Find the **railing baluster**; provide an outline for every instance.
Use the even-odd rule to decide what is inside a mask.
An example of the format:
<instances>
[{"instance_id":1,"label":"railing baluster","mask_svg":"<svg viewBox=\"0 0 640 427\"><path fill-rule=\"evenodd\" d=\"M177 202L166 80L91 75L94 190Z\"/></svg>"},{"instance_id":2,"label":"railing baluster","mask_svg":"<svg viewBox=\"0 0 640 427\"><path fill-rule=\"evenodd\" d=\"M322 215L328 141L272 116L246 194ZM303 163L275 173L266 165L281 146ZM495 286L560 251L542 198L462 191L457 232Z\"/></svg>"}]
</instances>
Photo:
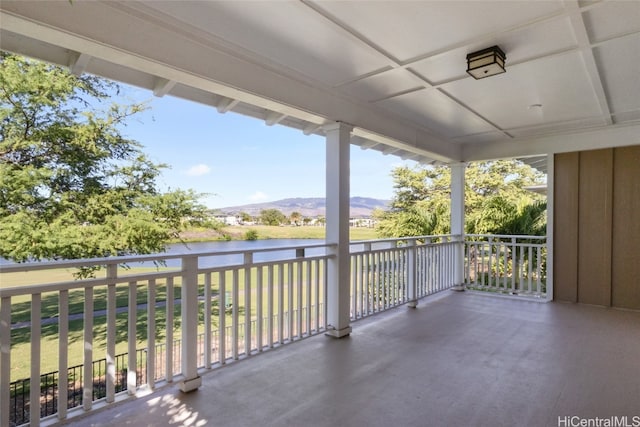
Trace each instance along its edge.
<instances>
[{"instance_id":1,"label":"railing baluster","mask_svg":"<svg viewBox=\"0 0 640 427\"><path fill-rule=\"evenodd\" d=\"M295 288L297 299L297 308L298 312L297 319L297 329L296 334L298 339L302 338L303 312L303 273L302 262L298 261L295 264L297 277L295 281Z\"/></svg>"},{"instance_id":2,"label":"railing baluster","mask_svg":"<svg viewBox=\"0 0 640 427\"><path fill-rule=\"evenodd\" d=\"M391 259L393 251L391 250L385 250L382 254L384 259L383 262L383 267L384 271L383 276L383 283L385 284L384 291L384 309L386 310L392 307L392 301L391 297L392 293L392 287L393 283L391 267Z\"/></svg>"},{"instance_id":3,"label":"railing baluster","mask_svg":"<svg viewBox=\"0 0 640 427\"><path fill-rule=\"evenodd\" d=\"M170 383L173 382L174 372L174 357L173 359L174 349L173 331L174 325L174 303L175 299L174 292L174 281L173 277L169 277L166 282L166 318L165 359L165 380Z\"/></svg>"},{"instance_id":4,"label":"railing baluster","mask_svg":"<svg viewBox=\"0 0 640 427\"><path fill-rule=\"evenodd\" d=\"M156 282L154 278L148 281L147 294L147 379L147 383L151 390L155 388L155 352L156 348L155 341L156 317L155 311L156 301Z\"/></svg>"},{"instance_id":5,"label":"railing baluster","mask_svg":"<svg viewBox=\"0 0 640 427\"><path fill-rule=\"evenodd\" d=\"M63 420L67 417L68 395L68 343L69 321L69 294L68 290L60 290L58 299L59 310L58 321L58 367L58 400L57 411L59 420Z\"/></svg>"},{"instance_id":6,"label":"railing baluster","mask_svg":"<svg viewBox=\"0 0 640 427\"><path fill-rule=\"evenodd\" d=\"M245 340L244 346L245 348L245 356L250 356L252 351L251 338L251 315L252 317L251 308L251 275L253 259L253 254L250 252L244 254L244 262L245 266L244 271L244 292L245 322L244 336Z\"/></svg>"},{"instance_id":7,"label":"railing baluster","mask_svg":"<svg viewBox=\"0 0 640 427\"><path fill-rule=\"evenodd\" d=\"M239 358L238 342L239 338L239 330L238 332L239 324L239 270L235 268L232 275L232 325L231 323L232 329L232 356L235 361Z\"/></svg>"},{"instance_id":8,"label":"railing baluster","mask_svg":"<svg viewBox=\"0 0 640 427\"><path fill-rule=\"evenodd\" d=\"M542 247L541 246L537 246L536 263L536 293L535 291L536 296L541 296L542 292L541 277L541 269L542 265L541 256Z\"/></svg>"},{"instance_id":9,"label":"railing baluster","mask_svg":"<svg viewBox=\"0 0 640 427\"><path fill-rule=\"evenodd\" d=\"M284 342L283 332L284 330L284 265L280 264L278 267L278 342L282 345Z\"/></svg>"},{"instance_id":10,"label":"railing baluster","mask_svg":"<svg viewBox=\"0 0 640 427\"><path fill-rule=\"evenodd\" d=\"M274 282L273 284L274 274L273 266L271 263L267 268L267 308L268 326L267 324L268 332L268 344L269 348L273 348L274 344L274 323L273 319L274 315Z\"/></svg>"},{"instance_id":11,"label":"railing baluster","mask_svg":"<svg viewBox=\"0 0 640 427\"><path fill-rule=\"evenodd\" d=\"M218 360L221 366L226 363L226 341L227 337L226 324L226 306L227 302L226 291L226 271L219 272L219 299L218 297L219 305L218 328L219 333L218 354Z\"/></svg>"},{"instance_id":12,"label":"railing baluster","mask_svg":"<svg viewBox=\"0 0 640 427\"><path fill-rule=\"evenodd\" d=\"M212 273L206 273L204 276L204 288L203 292L204 302L203 314L204 314L203 357L203 364L205 369L210 370L212 366L212 354L213 350L212 341L212 296L212 282L211 277Z\"/></svg>"},{"instance_id":13,"label":"railing baluster","mask_svg":"<svg viewBox=\"0 0 640 427\"><path fill-rule=\"evenodd\" d=\"M106 384L106 399L107 403L111 403L115 401L115 394L116 372L115 364L116 332L117 327L116 320L116 290L117 264L109 264L107 267L107 277L110 281L107 285L106 345L106 370L105 374ZM60 371L62 379L63 369L61 364Z\"/></svg>"},{"instance_id":14,"label":"railing baluster","mask_svg":"<svg viewBox=\"0 0 640 427\"><path fill-rule=\"evenodd\" d=\"M127 391L128 395L134 395L136 392L137 375L136 370L137 366L136 359L137 329L137 282L129 282L128 289L128 346L127 369Z\"/></svg>"},{"instance_id":15,"label":"railing baluster","mask_svg":"<svg viewBox=\"0 0 640 427\"><path fill-rule=\"evenodd\" d=\"M321 284L324 280L324 275L321 279L320 274L320 267L321 261L317 260L314 264L315 270L314 275L315 281L314 279L315 293L315 308L316 310L315 315L315 319L316 333L320 333L319 332L321 328L320 323L320 290ZM323 296L324 299L324 293Z\"/></svg>"},{"instance_id":16,"label":"railing baluster","mask_svg":"<svg viewBox=\"0 0 640 427\"><path fill-rule=\"evenodd\" d=\"M287 321L288 334L287 334L289 342L293 341L294 315L294 309L293 305L294 297L293 292L294 294L293 281L294 281L293 274L293 265L290 261L287 265L287 303L288 323Z\"/></svg>"},{"instance_id":17,"label":"railing baluster","mask_svg":"<svg viewBox=\"0 0 640 427\"><path fill-rule=\"evenodd\" d=\"M263 333L264 329L263 318L263 280L264 268L265 267L261 266L256 269L256 304L257 308L256 315L257 316L256 321L256 333L257 341L256 345L258 353L263 351Z\"/></svg>"},{"instance_id":18,"label":"railing baluster","mask_svg":"<svg viewBox=\"0 0 640 427\"><path fill-rule=\"evenodd\" d=\"M531 293L532 291L532 265L533 261L532 254L533 247L529 244L528 251L528 258L529 256L528 265L528 292Z\"/></svg>"},{"instance_id":19,"label":"railing baluster","mask_svg":"<svg viewBox=\"0 0 640 427\"><path fill-rule=\"evenodd\" d=\"M40 425L40 377L41 355L41 293L34 293L31 298L31 356L30 363L31 367L30 372L30 425L36 427Z\"/></svg>"},{"instance_id":20,"label":"railing baluster","mask_svg":"<svg viewBox=\"0 0 640 427\"><path fill-rule=\"evenodd\" d=\"M93 398L93 372L92 368L93 354L93 328L94 318L93 314L94 310L93 294L94 294L92 287L86 287L84 294L84 353L83 362L84 366L83 379L83 409L87 411L91 410Z\"/></svg>"}]
</instances>

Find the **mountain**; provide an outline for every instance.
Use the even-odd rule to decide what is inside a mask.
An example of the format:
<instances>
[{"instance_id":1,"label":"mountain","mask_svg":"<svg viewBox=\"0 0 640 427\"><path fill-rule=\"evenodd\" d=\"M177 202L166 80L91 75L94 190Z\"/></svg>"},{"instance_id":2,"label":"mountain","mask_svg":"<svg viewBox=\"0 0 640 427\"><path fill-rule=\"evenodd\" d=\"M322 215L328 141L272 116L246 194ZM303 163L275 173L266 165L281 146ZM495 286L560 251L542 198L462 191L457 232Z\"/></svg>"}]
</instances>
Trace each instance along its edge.
<instances>
[{"instance_id":1,"label":"mountain","mask_svg":"<svg viewBox=\"0 0 640 427\"><path fill-rule=\"evenodd\" d=\"M245 212L252 216L258 216L262 210L269 209L278 209L287 216L296 211L306 217L324 216L326 213L326 202L325 198L289 198L276 201L236 206L215 209L216 213L231 215L235 215L241 212ZM350 200L350 217L370 217L375 208L387 210L390 201L364 197L352 197Z\"/></svg>"}]
</instances>

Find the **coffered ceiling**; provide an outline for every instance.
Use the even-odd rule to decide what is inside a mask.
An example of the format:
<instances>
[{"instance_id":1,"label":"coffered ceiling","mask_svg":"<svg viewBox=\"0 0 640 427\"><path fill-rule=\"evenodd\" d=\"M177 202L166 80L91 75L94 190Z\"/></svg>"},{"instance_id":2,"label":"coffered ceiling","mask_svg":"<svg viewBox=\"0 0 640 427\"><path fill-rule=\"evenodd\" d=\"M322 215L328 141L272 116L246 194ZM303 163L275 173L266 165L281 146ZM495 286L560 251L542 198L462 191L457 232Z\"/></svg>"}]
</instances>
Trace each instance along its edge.
<instances>
[{"instance_id":1,"label":"coffered ceiling","mask_svg":"<svg viewBox=\"0 0 640 427\"><path fill-rule=\"evenodd\" d=\"M233 111L262 119L269 125L279 124L299 128L304 132L322 134L322 125L339 120L354 125L353 144L416 160L445 162L537 155L556 152L640 143L640 1L201 1L1 1L0 6L0 48L71 67L75 73L90 72L153 90L157 96L174 95L210 105L220 112ZM466 54L497 44L506 54L506 73L476 81L466 73Z\"/></svg>"}]
</instances>

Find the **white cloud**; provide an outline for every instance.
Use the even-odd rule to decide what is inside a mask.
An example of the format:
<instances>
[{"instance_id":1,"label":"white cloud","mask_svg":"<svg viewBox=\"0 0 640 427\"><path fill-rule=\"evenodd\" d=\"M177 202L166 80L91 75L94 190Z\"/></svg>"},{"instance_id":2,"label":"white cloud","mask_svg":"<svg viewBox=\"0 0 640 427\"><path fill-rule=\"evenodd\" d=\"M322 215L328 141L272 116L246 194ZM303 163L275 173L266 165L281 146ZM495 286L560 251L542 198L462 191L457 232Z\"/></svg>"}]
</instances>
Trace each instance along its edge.
<instances>
[{"instance_id":1,"label":"white cloud","mask_svg":"<svg viewBox=\"0 0 640 427\"><path fill-rule=\"evenodd\" d=\"M204 164L198 164L189 168L185 173L189 176L201 176L209 174L211 172L211 168L208 165Z\"/></svg>"},{"instance_id":2,"label":"white cloud","mask_svg":"<svg viewBox=\"0 0 640 427\"><path fill-rule=\"evenodd\" d=\"M264 200L265 200L269 197L266 194L260 191L258 191L248 197L249 199L250 200L256 202Z\"/></svg>"}]
</instances>

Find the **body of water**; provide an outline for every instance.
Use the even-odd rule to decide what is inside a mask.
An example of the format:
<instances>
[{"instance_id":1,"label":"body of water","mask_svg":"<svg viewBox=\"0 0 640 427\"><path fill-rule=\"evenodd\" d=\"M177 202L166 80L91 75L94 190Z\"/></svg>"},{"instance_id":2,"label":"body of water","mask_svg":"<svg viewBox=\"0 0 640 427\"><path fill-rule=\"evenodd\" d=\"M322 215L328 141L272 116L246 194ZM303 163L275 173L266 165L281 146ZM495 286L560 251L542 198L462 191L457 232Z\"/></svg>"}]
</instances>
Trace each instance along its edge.
<instances>
[{"instance_id":1,"label":"body of water","mask_svg":"<svg viewBox=\"0 0 640 427\"><path fill-rule=\"evenodd\" d=\"M256 250L267 248L277 248L295 246L320 244L324 243L324 239L272 239L268 240L242 241L218 241L189 243L185 244L179 243L168 245L165 254L191 254L215 252L241 251ZM233 254L229 255L218 255L200 258L199 267L206 267L239 264L243 262L243 254ZM295 256L295 250L282 250L278 251L262 252L254 255L254 262L273 261L288 258ZM306 256L321 255L325 253L325 248L314 248L307 251ZM166 261L166 267L180 267L181 259L171 259ZM139 263L130 263L130 267L141 266L154 266L153 262L143 262ZM0 257L0 265L10 265L15 263Z\"/></svg>"}]
</instances>

